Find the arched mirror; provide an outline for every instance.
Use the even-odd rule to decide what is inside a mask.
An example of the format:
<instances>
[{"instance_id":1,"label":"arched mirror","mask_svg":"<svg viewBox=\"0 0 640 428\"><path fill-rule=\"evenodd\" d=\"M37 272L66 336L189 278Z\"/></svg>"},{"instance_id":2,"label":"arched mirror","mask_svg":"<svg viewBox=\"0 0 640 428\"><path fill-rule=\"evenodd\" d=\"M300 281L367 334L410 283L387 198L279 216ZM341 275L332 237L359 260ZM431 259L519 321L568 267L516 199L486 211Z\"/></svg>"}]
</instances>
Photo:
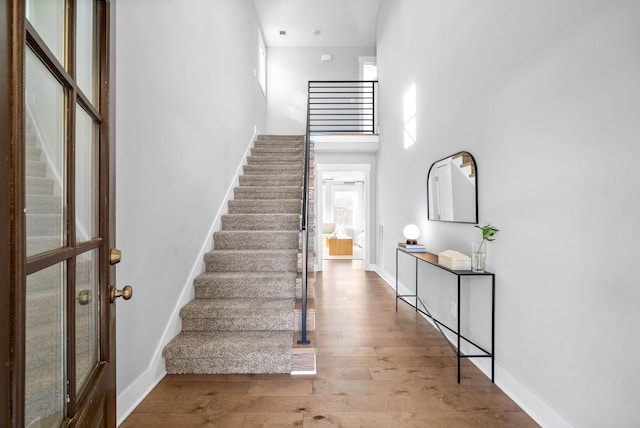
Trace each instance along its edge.
<instances>
[{"instance_id":1,"label":"arched mirror","mask_svg":"<svg viewBox=\"0 0 640 428\"><path fill-rule=\"evenodd\" d=\"M431 164L427 181L428 219L432 220L465 223L478 223L477 194L477 167L473 156L467 152L460 152Z\"/></svg>"}]
</instances>

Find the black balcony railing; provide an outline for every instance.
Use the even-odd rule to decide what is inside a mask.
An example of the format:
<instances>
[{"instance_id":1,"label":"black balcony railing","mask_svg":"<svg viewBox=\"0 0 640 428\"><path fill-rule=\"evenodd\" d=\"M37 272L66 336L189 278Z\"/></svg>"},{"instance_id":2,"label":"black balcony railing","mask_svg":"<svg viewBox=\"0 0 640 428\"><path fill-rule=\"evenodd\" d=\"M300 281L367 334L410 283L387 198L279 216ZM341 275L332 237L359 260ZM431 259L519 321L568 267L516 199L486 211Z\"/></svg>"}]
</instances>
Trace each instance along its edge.
<instances>
[{"instance_id":1,"label":"black balcony railing","mask_svg":"<svg viewBox=\"0 0 640 428\"><path fill-rule=\"evenodd\" d=\"M377 81L308 81L308 126L310 134L374 134L376 129L376 91Z\"/></svg>"}]
</instances>

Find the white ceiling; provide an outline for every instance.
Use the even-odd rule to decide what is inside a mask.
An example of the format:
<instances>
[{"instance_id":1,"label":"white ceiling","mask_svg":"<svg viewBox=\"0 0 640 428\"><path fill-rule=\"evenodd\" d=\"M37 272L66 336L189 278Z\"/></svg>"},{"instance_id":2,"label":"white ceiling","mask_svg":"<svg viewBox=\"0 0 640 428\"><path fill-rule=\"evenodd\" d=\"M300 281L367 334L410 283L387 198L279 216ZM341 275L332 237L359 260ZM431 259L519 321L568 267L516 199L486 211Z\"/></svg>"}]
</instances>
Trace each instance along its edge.
<instances>
[{"instance_id":1,"label":"white ceiling","mask_svg":"<svg viewBox=\"0 0 640 428\"><path fill-rule=\"evenodd\" d=\"M376 33L376 19L379 6L381 0L253 0L254 5L262 30L266 46L274 47L375 47ZM279 35L280 30L285 30L288 34L284 37ZM313 34L313 30L321 30L317 36Z\"/></svg>"}]
</instances>

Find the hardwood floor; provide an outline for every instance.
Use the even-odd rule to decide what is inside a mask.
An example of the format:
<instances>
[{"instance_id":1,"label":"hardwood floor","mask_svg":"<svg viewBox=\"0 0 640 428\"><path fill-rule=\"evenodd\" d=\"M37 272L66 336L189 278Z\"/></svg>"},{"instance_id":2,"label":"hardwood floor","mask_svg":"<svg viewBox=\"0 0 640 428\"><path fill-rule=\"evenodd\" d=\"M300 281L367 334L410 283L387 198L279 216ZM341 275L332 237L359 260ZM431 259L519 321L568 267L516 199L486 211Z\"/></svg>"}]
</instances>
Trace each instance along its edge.
<instances>
[{"instance_id":1,"label":"hardwood floor","mask_svg":"<svg viewBox=\"0 0 640 428\"><path fill-rule=\"evenodd\" d=\"M317 318L314 342L317 349L317 376L267 375L172 375L165 377L120 427L127 428L148 427L385 427L538 427L536 423L470 362L463 361L462 384L457 384L455 355L438 332L410 307L403 303L395 313L394 292L376 273L362 271L362 260L325 260L324 272L317 274L316 291Z\"/></svg>"}]
</instances>

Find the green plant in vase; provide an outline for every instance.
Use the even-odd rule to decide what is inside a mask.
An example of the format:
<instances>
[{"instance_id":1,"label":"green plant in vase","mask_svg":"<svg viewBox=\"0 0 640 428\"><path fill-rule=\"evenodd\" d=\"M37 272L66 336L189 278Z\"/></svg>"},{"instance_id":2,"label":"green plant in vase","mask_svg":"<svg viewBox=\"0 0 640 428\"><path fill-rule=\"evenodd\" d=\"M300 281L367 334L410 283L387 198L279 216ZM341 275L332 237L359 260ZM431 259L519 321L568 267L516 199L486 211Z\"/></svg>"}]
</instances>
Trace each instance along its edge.
<instances>
[{"instance_id":1,"label":"green plant in vase","mask_svg":"<svg viewBox=\"0 0 640 428\"><path fill-rule=\"evenodd\" d=\"M493 227L490 223L484 226L476 225L474 226L482 231L482 240L480 243L474 242L472 245L472 271L477 272L484 272L485 268L486 242L490 242L496 240L495 236L499 229Z\"/></svg>"}]
</instances>

